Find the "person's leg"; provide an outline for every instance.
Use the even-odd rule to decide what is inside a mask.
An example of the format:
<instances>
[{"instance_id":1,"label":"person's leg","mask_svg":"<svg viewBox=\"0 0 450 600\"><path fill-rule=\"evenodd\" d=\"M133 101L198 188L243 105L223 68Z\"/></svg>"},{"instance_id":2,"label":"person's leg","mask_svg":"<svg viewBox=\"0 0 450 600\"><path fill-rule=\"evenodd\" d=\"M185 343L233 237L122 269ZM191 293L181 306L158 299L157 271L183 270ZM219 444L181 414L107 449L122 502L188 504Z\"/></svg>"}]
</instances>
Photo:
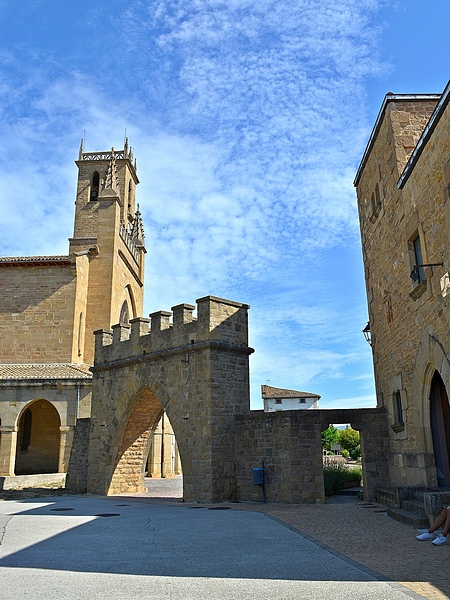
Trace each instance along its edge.
<instances>
[{"instance_id":1,"label":"person's leg","mask_svg":"<svg viewBox=\"0 0 450 600\"><path fill-rule=\"evenodd\" d=\"M447 533L444 533L444 535L448 535L447 534L450 530L450 510L446 508L447 509L443 509L439 516L436 519L428 530L429 533L432 533L438 529L443 525L448 523L448 528Z\"/></svg>"},{"instance_id":2,"label":"person's leg","mask_svg":"<svg viewBox=\"0 0 450 600\"><path fill-rule=\"evenodd\" d=\"M450 509L446 508L448 509L445 509L446 515L446 519L443 530L442 535L446 537L450 531Z\"/></svg>"},{"instance_id":3,"label":"person's leg","mask_svg":"<svg viewBox=\"0 0 450 600\"><path fill-rule=\"evenodd\" d=\"M441 523L444 525L443 532L436 537L432 542L432 544L438 546L446 544L448 542L447 537L448 532L449 534L450 528L450 509L446 508L448 509L444 509L435 522L441 522L443 517L445 516L445 520Z\"/></svg>"},{"instance_id":4,"label":"person's leg","mask_svg":"<svg viewBox=\"0 0 450 600\"><path fill-rule=\"evenodd\" d=\"M429 528L429 529L424 532L416 537L419 541L432 540L434 536L433 537L433 533L443 525L448 523L448 529L445 534L445 528L443 534L445 537L450 530L450 509L445 508L440 514Z\"/></svg>"}]
</instances>

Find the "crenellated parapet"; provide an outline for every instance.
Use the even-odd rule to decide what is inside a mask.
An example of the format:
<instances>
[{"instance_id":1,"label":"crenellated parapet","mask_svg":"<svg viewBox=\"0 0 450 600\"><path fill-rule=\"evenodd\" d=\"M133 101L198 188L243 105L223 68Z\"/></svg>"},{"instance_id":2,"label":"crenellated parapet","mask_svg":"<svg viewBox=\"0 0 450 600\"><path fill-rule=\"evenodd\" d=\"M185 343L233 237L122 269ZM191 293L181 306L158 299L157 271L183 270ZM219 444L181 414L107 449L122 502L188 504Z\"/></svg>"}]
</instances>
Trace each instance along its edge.
<instances>
[{"instance_id":1,"label":"crenellated parapet","mask_svg":"<svg viewBox=\"0 0 450 600\"><path fill-rule=\"evenodd\" d=\"M132 319L127 326L117 324L112 326L112 330L99 330L95 332L95 367L116 361L133 360L141 360L156 353L191 352L212 344L214 347L239 351L249 354L253 351L248 348L248 305L211 296L207 296L196 301L197 307L196 315L194 315L195 305L181 304L172 307L171 311L158 311L151 314L150 319L142 317Z\"/></svg>"}]
</instances>

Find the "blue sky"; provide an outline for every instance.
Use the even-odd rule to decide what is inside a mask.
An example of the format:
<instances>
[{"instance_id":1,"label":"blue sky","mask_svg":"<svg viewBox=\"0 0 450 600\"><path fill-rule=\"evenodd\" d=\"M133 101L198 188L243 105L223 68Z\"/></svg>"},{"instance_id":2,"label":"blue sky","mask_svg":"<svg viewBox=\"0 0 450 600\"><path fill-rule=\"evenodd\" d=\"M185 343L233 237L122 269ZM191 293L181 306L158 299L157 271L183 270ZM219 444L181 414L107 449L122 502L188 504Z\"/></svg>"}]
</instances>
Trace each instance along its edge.
<instances>
[{"instance_id":1,"label":"blue sky","mask_svg":"<svg viewBox=\"0 0 450 600\"><path fill-rule=\"evenodd\" d=\"M251 407L260 408L260 384L320 393L322 408L375 405L371 352L360 331L368 321L353 177L385 93L440 93L450 76L449 0L258 0L152 0L80 0L76 3L59 0L0 0L0 223L0 256L65 254L72 231L78 146L85 130L85 150L122 149L125 128L138 161L139 197L148 247L144 315L210 294L250 304L250 344L257 350L251 359Z\"/></svg>"}]
</instances>

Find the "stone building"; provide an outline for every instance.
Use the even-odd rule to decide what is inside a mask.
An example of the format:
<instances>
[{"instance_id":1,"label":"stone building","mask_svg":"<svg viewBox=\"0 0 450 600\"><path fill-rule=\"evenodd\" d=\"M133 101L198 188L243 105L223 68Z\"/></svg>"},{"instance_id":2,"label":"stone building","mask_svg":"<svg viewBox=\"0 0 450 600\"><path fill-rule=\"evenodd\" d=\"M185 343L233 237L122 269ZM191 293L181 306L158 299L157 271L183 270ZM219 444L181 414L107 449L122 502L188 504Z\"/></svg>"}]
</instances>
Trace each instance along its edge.
<instances>
[{"instance_id":1,"label":"stone building","mask_svg":"<svg viewBox=\"0 0 450 600\"><path fill-rule=\"evenodd\" d=\"M448 397L450 386L450 274L450 128L450 83L442 94L420 95L386 94L355 179L358 202L377 399L377 406L386 410L390 432L388 461L390 485L397 490L408 486L439 487L450 486L450 411Z\"/></svg>"},{"instance_id":2,"label":"stone building","mask_svg":"<svg viewBox=\"0 0 450 600\"><path fill-rule=\"evenodd\" d=\"M143 312L144 236L139 208L135 209L135 191L138 179L131 149L126 141L124 150L104 152L84 152L81 146L77 162L78 179L73 237L69 239L68 255L62 256L7 257L0 259L0 476L67 471L74 428L78 418L90 417L92 375L89 369L94 359L94 329L109 328L112 323L126 323Z\"/></svg>"}]
</instances>

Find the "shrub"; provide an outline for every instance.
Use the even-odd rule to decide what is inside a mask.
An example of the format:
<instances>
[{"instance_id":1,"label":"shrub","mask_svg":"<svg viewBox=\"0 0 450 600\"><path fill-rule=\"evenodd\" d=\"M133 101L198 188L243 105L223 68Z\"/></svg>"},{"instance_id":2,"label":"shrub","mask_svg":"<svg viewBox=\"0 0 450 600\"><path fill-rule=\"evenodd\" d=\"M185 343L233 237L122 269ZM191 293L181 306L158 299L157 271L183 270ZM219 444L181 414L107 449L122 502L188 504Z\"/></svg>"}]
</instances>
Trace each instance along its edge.
<instances>
[{"instance_id":1,"label":"shrub","mask_svg":"<svg viewBox=\"0 0 450 600\"><path fill-rule=\"evenodd\" d=\"M358 444L354 449L350 451L350 455L352 459L356 460L360 458L361 457L361 453L360 444Z\"/></svg>"},{"instance_id":2,"label":"shrub","mask_svg":"<svg viewBox=\"0 0 450 600\"><path fill-rule=\"evenodd\" d=\"M344 449L341 451L341 455L345 458L348 459L350 455L348 450Z\"/></svg>"},{"instance_id":3,"label":"shrub","mask_svg":"<svg viewBox=\"0 0 450 600\"><path fill-rule=\"evenodd\" d=\"M343 448L347 450L352 458L355 460L359 458L361 454L360 449L360 436L359 432L355 430L350 427L339 431L339 442Z\"/></svg>"},{"instance_id":4,"label":"shrub","mask_svg":"<svg viewBox=\"0 0 450 600\"><path fill-rule=\"evenodd\" d=\"M331 424L326 430L321 432L322 442L322 448L328 452L331 450L331 445L339 442L339 430Z\"/></svg>"},{"instance_id":5,"label":"shrub","mask_svg":"<svg viewBox=\"0 0 450 600\"><path fill-rule=\"evenodd\" d=\"M330 496L342 489L359 485L362 477L362 469L358 467L347 469L344 465L336 464L328 464L324 466L323 472L324 476L325 496Z\"/></svg>"}]
</instances>

